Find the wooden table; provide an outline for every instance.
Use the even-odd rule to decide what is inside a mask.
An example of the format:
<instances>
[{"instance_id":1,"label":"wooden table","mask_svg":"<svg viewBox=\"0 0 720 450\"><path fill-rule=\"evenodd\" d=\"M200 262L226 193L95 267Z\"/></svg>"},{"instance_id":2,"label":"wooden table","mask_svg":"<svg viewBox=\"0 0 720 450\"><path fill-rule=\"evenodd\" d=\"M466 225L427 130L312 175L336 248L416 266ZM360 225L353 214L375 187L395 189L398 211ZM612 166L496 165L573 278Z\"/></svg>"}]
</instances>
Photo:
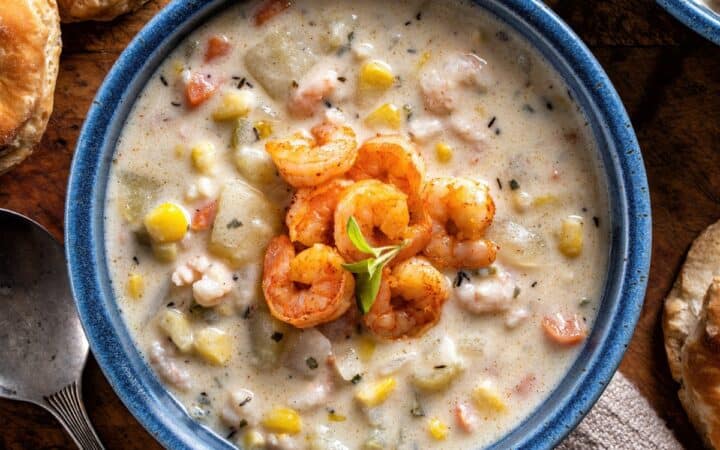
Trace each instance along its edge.
<instances>
[{"instance_id":1,"label":"wooden table","mask_svg":"<svg viewBox=\"0 0 720 450\"><path fill-rule=\"evenodd\" d=\"M720 217L720 175L720 152L720 49L685 28L649 0L548 0L549 4L584 40L605 68L626 105L641 144L651 187L653 214L653 257L645 306L632 342L621 366L621 371L634 382L687 448L700 448L700 443L689 424L676 396L677 387L670 377L663 348L660 321L662 300L670 288L687 248L697 233ZM55 109L43 140L36 152L23 164L0 179L0 207L13 209L32 217L50 229L57 238L62 239L64 203L69 165L80 128L96 90L118 55L144 23L164 5L167 0L153 0L144 9L108 24L87 23L62 26L64 46L55 98ZM84 391L88 412L100 436L108 448L147 450L160 447L126 410L91 357L84 375ZM72 442L49 414L32 405L0 400L0 448L19 449L72 448Z\"/></svg>"}]
</instances>

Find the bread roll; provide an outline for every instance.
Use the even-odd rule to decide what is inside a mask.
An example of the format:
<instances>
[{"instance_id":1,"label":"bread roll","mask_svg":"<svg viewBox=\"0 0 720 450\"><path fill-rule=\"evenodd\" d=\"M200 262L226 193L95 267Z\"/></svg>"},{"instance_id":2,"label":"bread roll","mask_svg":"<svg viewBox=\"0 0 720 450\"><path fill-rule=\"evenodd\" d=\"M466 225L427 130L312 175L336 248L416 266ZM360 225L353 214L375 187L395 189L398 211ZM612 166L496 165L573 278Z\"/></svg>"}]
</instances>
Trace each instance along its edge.
<instances>
[{"instance_id":1,"label":"bread roll","mask_svg":"<svg viewBox=\"0 0 720 450\"><path fill-rule=\"evenodd\" d=\"M120 15L137 9L149 0L58 0L58 4L62 22L74 22L90 20L101 21L108 21L113 19Z\"/></svg>"},{"instance_id":2,"label":"bread roll","mask_svg":"<svg viewBox=\"0 0 720 450\"><path fill-rule=\"evenodd\" d=\"M0 10L0 173L3 173L26 158L40 140L44 132L53 107L54 92L58 69L61 43L58 11L55 0L13 0L4 3Z\"/></svg>"},{"instance_id":3,"label":"bread roll","mask_svg":"<svg viewBox=\"0 0 720 450\"><path fill-rule=\"evenodd\" d=\"M679 397L692 422L708 446L714 448L720 448L720 221L707 228L694 242L672 290L665 301L663 327L666 349L673 378L680 383Z\"/></svg>"}]
</instances>

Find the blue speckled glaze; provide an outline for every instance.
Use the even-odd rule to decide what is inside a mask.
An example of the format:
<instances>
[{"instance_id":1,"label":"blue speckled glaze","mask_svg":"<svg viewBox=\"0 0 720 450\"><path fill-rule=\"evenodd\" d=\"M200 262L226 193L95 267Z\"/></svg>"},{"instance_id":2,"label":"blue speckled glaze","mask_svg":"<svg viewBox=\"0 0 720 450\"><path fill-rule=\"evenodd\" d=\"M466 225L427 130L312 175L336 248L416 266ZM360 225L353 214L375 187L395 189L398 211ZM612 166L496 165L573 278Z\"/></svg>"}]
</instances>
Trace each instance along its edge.
<instances>
[{"instance_id":1,"label":"blue speckled glaze","mask_svg":"<svg viewBox=\"0 0 720 450\"><path fill-rule=\"evenodd\" d=\"M681 22L699 34L718 45L720 45L720 15L708 7L691 0L657 0L657 3Z\"/></svg>"},{"instance_id":2,"label":"blue speckled glaze","mask_svg":"<svg viewBox=\"0 0 720 450\"><path fill-rule=\"evenodd\" d=\"M631 337L643 303L649 267L651 243L651 216L646 175L639 146L622 103L603 70L578 37L539 0L477 0L478 4L534 44L561 75L592 126L608 188L612 234L607 280L595 325L570 371L548 398L525 420L490 448L552 448L577 424L601 394L617 367ZM112 387L132 413L161 444L172 449L209 448L232 448L228 442L191 419L157 379L136 348L120 314L112 289L105 257L103 212L108 174L117 138L136 97L165 56L187 35L231 0L175 0L149 22L124 51L104 81L90 109L79 139L71 170L66 207L65 243L72 287L78 310L94 354Z\"/></svg>"}]
</instances>

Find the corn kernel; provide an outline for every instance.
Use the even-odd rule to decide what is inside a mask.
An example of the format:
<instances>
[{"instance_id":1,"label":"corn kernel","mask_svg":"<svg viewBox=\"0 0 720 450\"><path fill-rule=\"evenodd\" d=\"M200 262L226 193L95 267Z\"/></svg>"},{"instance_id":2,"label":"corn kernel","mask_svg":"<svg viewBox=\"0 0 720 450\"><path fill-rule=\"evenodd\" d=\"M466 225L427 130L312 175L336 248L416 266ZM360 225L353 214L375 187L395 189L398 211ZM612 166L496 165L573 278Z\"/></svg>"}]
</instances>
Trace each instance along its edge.
<instances>
[{"instance_id":1,"label":"corn kernel","mask_svg":"<svg viewBox=\"0 0 720 450\"><path fill-rule=\"evenodd\" d=\"M395 378L391 377L388 377L383 379L367 384L356 391L355 397L364 407L374 407L384 402L394 390L397 384Z\"/></svg>"},{"instance_id":2,"label":"corn kernel","mask_svg":"<svg viewBox=\"0 0 720 450\"><path fill-rule=\"evenodd\" d=\"M257 137L261 140L265 139L271 136L273 132L273 126L272 122L266 121L256 121L253 126L257 133Z\"/></svg>"},{"instance_id":3,"label":"corn kernel","mask_svg":"<svg viewBox=\"0 0 720 450\"><path fill-rule=\"evenodd\" d=\"M138 299L142 297L144 293L144 279L142 275L135 273L131 273L128 278L127 287L127 291L131 298Z\"/></svg>"},{"instance_id":4,"label":"corn kernel","mask_svg":"<svg viewBox=\"0 0 720 450\"><path fill-rule=\"evenodd\" d=\"M440 419L436 418L431 418L428 423L428 432L434 439L439 440L444 440L447 436L449 432L448 426L441 421Z\"/></svg>"},{"instance_id":5,"label":"corn kernel","mask_svg":"<svg viewBox=\"0 0 720 450\"><path fill-rule=\"evenodd\" d=\"M193 165L200 173L212 173L214 170L217 157L215 148L210 142L205 142L203 143L199 143L192 147L191 152L191 157Z\"/></svg>"},{"instance_id":6,"label":"corn kernel","mask_svg":"<svg viewBox=\"0 0 720 450\"><path fill-rule=\"evenodd\" d=\"M182 158L186 155L186 150L185 146L181 144L177 144L174 148L174 153L177 159L178 158Z\"/></svg>"},{"instance_id":7,"label":"corn kernel","mask_svg":"<svg viewBox=\"0 0 720 450\"><path fill-rule=\"evenodd\" d=\"M174 309L166 309L161 316L158 324L160 328L178 348L181 352L186 352L192 349L193 343L193 335L192 330L185 314L178 310Z\"/></svg>"},{"instance_id":8,"label":"corn kernel","mask_svg":"<svg viewBox=\"0 0 720 450\"><path fill-rule=\"evenodd\" d=\"M170 242L176 242L182 239L187 231L189 223L188 216L182 206L167 202L156 207L145 216L145 228L153 241L163 244Z\"/></svg>"},{"instance_id":9,"label":"corn kernel","mask_svg":"<svg viewBox=\"0 0 720 450\"><path fill-rule=\"evenodd\" d=\"M302 427L302 423L301 418L297 411L290 408L282 407L278 407L265 414L262 421L263 426L269 430L274 432L281 433L296 434L300 432Z\"/></svg>"},{"instance_id":10,"label":"corn kernel","mask_svg":"<svg viewBox=\"0 0 720 450\"><path fill-rule=\"evenodd\" d=\"M365 335L360 337L358 344L358 354L362 362L369 362L373 355L376 347L376 342L372 337Z\"/></svg>"},{"instance_id":11,"label":"corn kernel","mask_svg":"<svg viewBox=\"0 0 720 450\"><path fill-rule=\"evenodd\" d=\"M199 355L211 364L220 365L226 364L230 359L232 355L232 341L230 336L223 331L212 327L201 329L196 335L194 345L196 350Z\"/></svg>"},{"instance_id":12,"label":"corn kernel","mask_svg":"<svg viewBox=\"0 0 720 450\"><path fill-rule=\"evenodd\" d=\"M384 90L390 88L394 83L395 79L390 66L384 62L376 60L372 60L363 64L360 70L359 77L359 85L361 90Z\"/></svg>"},{"instance_id":13,"label":"corn kernel","mask_svg":"<svg viewBox=\"0 0 720 450\"><path fill-rule=\"evenodd\" d=\"M255 106L256 102L255 94L248 90L242 90L238 91L233 91L227 94L223 97L221 105L211 114L214 121L222 121L246 117Z\"/></svg>"},{"instance_id":14,"label":"corn kernel","mask_svg":"<svg viewBox=\"0 0 720 450\"><path fill-rule=\"evenodd\" d=\"M401 125L401 114L399 108L393 104L389 103L385 103L376 109L367 116L365 120L366 124L373 127L385 127L393 129L399 129Z\"/></svg>"},{"instance_id":15,"label":"corn kernel","mask_svg":"<svg viewBox=\"0 0 720 450\"><path fill-rule=\"evenodd\" d=\"M438 161L442 163L447 163L452 159L453 153L453 149L447 144L443 142L436 143L436 156Z\"/></svg>"},{"instance_id":16,"label":"corn kernel","mask_svg":"<svg viewBox=\"0 0 720 450\"><path fill-rule=\"evenodd\" d=\"M334 422L343 422L346 420L346 416L339 414L338 414L334 411L332 411L328 413L328 420Z\"/></svg>"},{"instance_id":17,"label":"corn kernel","mask_svg":"<svg viewBox=\"0 0 720 450\"><path fill-rule=\"evenodd\" d=\"M243 438L243 448L248 450L252 450L261 449L265 448L266 441L263 435L257 430L248 430L245 434Z\"/></svg>"},{"instance_id":18,"label":"corn kernel","mask_svg":"<svg viewBox=\"0 0 720 450\"><path fill-rule=\"evenodd\" d=\"M559 242L558 247L561 253L569 257L576 257L582 252L583 246L583 221L582 217L575 215L570 215L562 221L559 237Z\"/></svg>"},{"instance_id":19,"label":"corn kernel","mask_svg":"<svg viewBox=\"0 0 720 450\"><path fill-rule=\"evenodd\" d=\"M557 196L550 194L541 195L537 196L533 199L533 206L542 206L556 204L559 200Z\"/></svg>"},{"instance_id":20,"label":"corn kernel","mask_svg":"<svg viewBox=\"0 0 720 450\"><path fill-rule=\"evenodd\" d=\"M506 410L506 405L490 380L486 380L473 390L472 396L476 406L479 410L487 412L502 412Z\"/></svg>"},{"instance_id":21,"label":"corn kernel","mask_svg":"<svg viewBox=\"0 0 720 450\"><path fill-rule=\"evenodd\" d=\"M172 64L173 69L176 74L178 75L182 73L184 69L184 67L183 63L179 60L174 60Z\"/></svg>"},{"instance_id":22,"label":"corn kernel","mask_svg":"<svg viewBox=\"0 0 720 450\"><path fill-rule=\"evenodd\" d=\"M417 68L420 69L421 68L430 60L431 54L429 51L425 51L420 57L418 60L417 64Z\"/></svg>"}]
</instances>

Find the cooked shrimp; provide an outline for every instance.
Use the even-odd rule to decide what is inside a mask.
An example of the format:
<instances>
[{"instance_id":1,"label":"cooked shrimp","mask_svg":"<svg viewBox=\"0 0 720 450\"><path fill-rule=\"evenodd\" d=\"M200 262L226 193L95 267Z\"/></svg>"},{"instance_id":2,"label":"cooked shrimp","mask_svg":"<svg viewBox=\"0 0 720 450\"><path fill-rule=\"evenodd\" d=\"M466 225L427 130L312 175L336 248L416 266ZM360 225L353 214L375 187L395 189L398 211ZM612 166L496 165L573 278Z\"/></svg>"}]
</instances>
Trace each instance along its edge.
<instances>
[{"instance_id":1,"label":"cooked shrimp","mask_svg":"<svg viewBox=\"0 0 720 450\"><path fill-rule=\"evenodd\" d=\"M281 140L275 140L267 142L265 147L283 178L294 187L309 187L319 185L348 171L354 163L357 156L357 145L355 133L350 127L325 122L312 128L310 135L300 132L295 133L292 137Z\"/></svg>"},{"instance_id":2,"label":"cooked shrimp","mask_svg":"<svg viewBox=\"0 0 720 450\"><path fill-rule=\"evenodd\" d=\"M515 281L510 273L501 269L496 273L466 282L455 288L456 296L457 301L463 308L472 313L478 314L503 312L508 310L512 306L512 302L515 296L516 286Z\"/></svg>"},{"instance_id":3,"label":"cooked shrimp","mask_svg":"<svg viewBox=\"0 0 720 450\"><path fill-rule=\"evenodd\" d=\"M443 305L450 295L450 290L446 278L428 261L423 258L413 257L402 262L392 269L386 268L378 295L371 309L363 318L364 324L376 335L385 339L397 339L407 337L415 337L421 335L436 323L440 319Z\"/></svg>"},{"instance_id":4,"label":"cooked shrimp","mask_svg":"<svg viewBox=\"0 0 720 450\"><path fill-rule=\"evenodd\" d=\"M300 83L298 87L290 96L288 103L288 109L291 114L297 117L310 117L316 112L323 99L331 95L336 88L338 75L336 71L332 70L324 70L321 72L313 72L307 76Z\"/></svg>"},{"instance_id":5,"label":"cooked shrimp","mask_svg":"<svg viewBox=\"0 0 720 450\"><path fill-rule=\"evenodd\" d=\"M282 321L300 328L312 327L338 318L354 303L354 277L341 267L343 260L334 249L322 244L316 244L296 255L295 250L288 236L282 235L271 239L265 254L262 285L265 298L272 315Z\"/></svg>"},{"instance_id":6,"label":"cooked shrimp","mask_svg":"<svg viewBox=\"0 0 720 450\"><path fill-rule=\"evenodd\" d=\"M358 223L364 236L371 245L379 247L388 245L399 244L406 236L410 219L406 195L394 186L375 180L362 180L345 189L334 212L334 232L335 244L340 254L348 261L357 261L370 257L356 248L351 242L346 229L349 218L353 215Z\"/></svg>"},{"instance_id":7,"label":"cooked shrimp","mask_svg":"<svg viewBox=\"0 0 720 450\"><path fill-rule=\"evenodd\" d=\"M403 260L420 252L426 246L430 239L431 223L421 201L421 194L425 170L423 160L412 143L399 135L386 135L369 139L359 147L356 163L346 175L354 180L375 179L396 186L408 196L408 205L410 216L409 227L404 236L407 241L407 245L395 259L395 261Z\"/></svg>"},{"instance_id":8,"label":"cooked shrimp","mask_svg":"<svg viewBox=\"0 0 720 450\"><path fill-rule=\"evenodd\" d=\"M314 188L302 188L296 191L286 217L286 223L289 230L290 239L294 242L299 242L309 247L317 243L332 245L333 241L333 234L334 212L341 195L353 182L345 179L335 179Z\"/></svg>"},{"instance_id":9,"label":"cooked shrimp","mask_svg":"<svg viewBox=\"0 0 720 450\"><path fill-rule=\"evenodd\" d=\"M430 181L424 189L424 204L432 221L432 234L430 242L424 250L424 254L435 264L441 267L468 268L479 268L488 266L494 262L498 248L494 242L484 238L485 231L491 225L495 210L494 202L489 194L489 188L483 183L466 178L437 178Z\"/></svg>"}]
</instances>

